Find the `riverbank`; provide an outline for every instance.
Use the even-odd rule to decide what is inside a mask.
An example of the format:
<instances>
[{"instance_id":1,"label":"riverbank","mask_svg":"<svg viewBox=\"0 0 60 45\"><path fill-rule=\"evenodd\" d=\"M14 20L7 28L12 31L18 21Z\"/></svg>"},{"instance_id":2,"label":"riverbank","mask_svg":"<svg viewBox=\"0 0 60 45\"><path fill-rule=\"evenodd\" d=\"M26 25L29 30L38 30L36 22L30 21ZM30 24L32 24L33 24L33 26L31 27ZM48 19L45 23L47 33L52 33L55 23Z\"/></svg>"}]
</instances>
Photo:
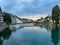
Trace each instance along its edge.
<instances>
[{"instance_id":1,"label":"riverbank","mask_svg":"<svg viewBox=\"0 0 60 45\"><path fill-rule=\"evenodd\" d=\"M4 30L7 26L8 25L0 25L0 32Z\"/></svg>"}]
</instances>

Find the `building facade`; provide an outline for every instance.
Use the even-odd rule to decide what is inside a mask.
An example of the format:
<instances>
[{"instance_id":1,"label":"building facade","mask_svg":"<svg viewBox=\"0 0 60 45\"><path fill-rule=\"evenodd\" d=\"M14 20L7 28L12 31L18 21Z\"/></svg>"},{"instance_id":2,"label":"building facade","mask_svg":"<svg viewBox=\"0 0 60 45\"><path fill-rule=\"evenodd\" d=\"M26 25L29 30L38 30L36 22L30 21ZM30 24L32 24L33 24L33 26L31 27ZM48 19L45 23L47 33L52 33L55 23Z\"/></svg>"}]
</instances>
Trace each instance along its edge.
<instances>
[{"instance_id":1,"label":"building facade","mask_svg":"<svg viewBox=\"0 0 60 45\"><path fill-rule=\"evenodd\" d=\"M30 23L35 22L33 20L29 19L21 18L23 19L19 19L24 23Z\"/></svg>"},{"instance_id":2,"label":"building facade","mask_svg":"<svg viewBox=\"0 0 60 45\"><path fill-rule=\"evenodd\" d=\"M3 22L3 19L2 14L3 16L2 12L1 7L0 8L0 26Z\"/></svg>"},{"instance_id":3,"label":"building facade","mask_svg":"<svg viewBox=\"0 0 60 45\"><path fill-rule=\"evenodd\" d=\"M15 24L24 23L19 19L20 18L14 15L10 14L12 21L11 25L12 24Z\"/></svg>"}]
</instances>

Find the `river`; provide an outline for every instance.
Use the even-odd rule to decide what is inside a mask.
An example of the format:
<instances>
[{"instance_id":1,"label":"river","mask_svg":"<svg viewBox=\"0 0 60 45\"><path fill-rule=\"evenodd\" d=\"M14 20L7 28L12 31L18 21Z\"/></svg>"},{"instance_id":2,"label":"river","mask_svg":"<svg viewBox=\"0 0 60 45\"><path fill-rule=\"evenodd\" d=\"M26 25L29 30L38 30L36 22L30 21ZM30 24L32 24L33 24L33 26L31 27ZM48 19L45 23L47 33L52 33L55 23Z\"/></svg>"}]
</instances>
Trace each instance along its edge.
<instances>
[{"instance_id":1,"label":"river","mask_svg":"<svg viewBox=\"0 0 60 45\"><path fill-rule=\"evenodd\" d=\"M34 24L18 24L16 25L10 25L10 27L6 27L3 31L0 32L0 45L60 45L60 30L59 26L54 26L46 24L48 25L40 25L42 26L36 25L34 27Z\"/></svg>"}]
</instances>

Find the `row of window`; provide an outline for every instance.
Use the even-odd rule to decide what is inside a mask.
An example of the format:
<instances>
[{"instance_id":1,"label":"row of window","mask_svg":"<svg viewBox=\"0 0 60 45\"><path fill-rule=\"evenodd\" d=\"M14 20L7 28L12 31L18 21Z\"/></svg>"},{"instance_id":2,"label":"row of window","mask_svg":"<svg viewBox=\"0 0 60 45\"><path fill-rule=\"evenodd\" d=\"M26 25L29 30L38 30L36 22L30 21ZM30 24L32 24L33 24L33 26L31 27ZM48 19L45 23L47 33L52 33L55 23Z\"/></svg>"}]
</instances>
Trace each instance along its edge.
<instances>
[{"instance_id":1,"label":"row of window","mask_svg":"<svg viewBox=\"0 0 60 45\"><path fill-rule=\"evenodd\" d=\"M1 17L1 22L3 22L3 17Z\"/></svg>"}]
</instances>

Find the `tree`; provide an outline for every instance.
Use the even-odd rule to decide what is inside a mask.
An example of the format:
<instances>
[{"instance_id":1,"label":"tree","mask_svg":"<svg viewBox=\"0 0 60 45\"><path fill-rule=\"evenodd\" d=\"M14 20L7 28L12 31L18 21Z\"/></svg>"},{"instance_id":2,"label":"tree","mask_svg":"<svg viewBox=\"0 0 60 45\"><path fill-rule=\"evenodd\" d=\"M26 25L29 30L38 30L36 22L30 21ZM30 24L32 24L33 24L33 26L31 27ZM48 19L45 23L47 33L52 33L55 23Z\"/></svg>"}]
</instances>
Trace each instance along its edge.
<instances>
[{"instance_id":1,"label":"tree","mask_svg":"<svg viewBox=\"0 0 60 45\"><path fill-rule=\"evenodd\" d=\"M44 22L49 22L50 18L48 15L47 18L46 16Z\"/></svg>"},{"instance_id":2,"label":"tree","mask_svg":"<svg viewBox=\"0 0 60 45\"><path fill-rule=\"evenodd\" d=\"M57 4L54 8L53 6L52 13L52 18L54 24L54 20L56 24L59 23L59 6Z\"/></svg>"},{"instance_id":3,"label":"tree","mask_svg":"<svg viewBox=\"0 0 60 45\"><path fill-rule=\"evenodd\" d=\"M41 21L43 18L44 17L41 17Z\"/></svg>"},{"instance_id":4,"label":"tree","mask_svg":"<svg viewBox=\"0 0 60 45\"><path fill-rule=\"evenodd\" d=\"M11 24L12 21L9 13L5 13L5 15L3 17L3 21L7 23L5 24Z\"/></svg>"}]
</instances>

